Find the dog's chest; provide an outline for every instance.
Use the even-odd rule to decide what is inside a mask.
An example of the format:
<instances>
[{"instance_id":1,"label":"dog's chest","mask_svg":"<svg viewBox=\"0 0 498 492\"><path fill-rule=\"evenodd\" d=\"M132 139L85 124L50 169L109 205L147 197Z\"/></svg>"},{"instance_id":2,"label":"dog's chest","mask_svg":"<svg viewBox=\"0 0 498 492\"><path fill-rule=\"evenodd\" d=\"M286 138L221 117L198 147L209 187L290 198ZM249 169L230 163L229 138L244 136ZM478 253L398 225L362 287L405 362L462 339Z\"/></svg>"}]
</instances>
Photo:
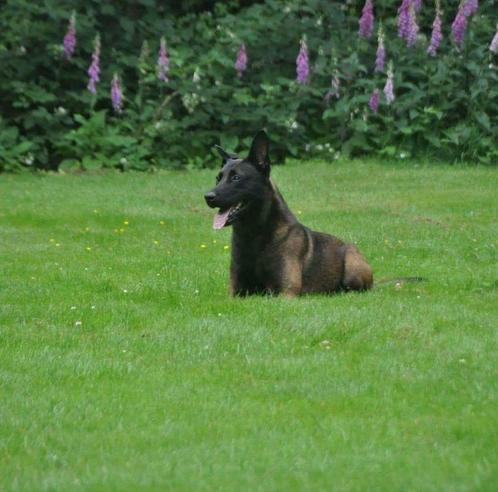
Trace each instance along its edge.
<instances>
[{"instance_id":1,"label":"dog's chest","mask_svg":"<svg viewBox=\"0 0 498 492\"><path fill-rule=\"evenodd\" d=\"M246 244L242 246L235 247L232 252L232 272L245 282L256 285L260 288L271 288L280 280L282 265L282 256L278 246L271 242L264 244Z\"/></svg>"}]
</instances>

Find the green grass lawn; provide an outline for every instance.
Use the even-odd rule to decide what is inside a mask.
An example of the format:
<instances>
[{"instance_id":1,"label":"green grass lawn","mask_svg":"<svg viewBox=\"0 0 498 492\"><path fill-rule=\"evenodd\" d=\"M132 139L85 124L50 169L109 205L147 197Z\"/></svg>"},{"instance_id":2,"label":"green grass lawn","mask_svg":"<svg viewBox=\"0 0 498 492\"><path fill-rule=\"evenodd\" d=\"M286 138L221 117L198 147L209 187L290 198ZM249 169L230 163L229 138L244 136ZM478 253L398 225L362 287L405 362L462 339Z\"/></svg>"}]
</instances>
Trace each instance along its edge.
<instances>
[{"instance_id":1,"label":"green grass lawn","mask_svg":"<svg viewBox=\"0 0 498 492\"><path fill-rule=\"evenodd\" d=\"M497 256L498 170L442 166L411 166L358 161L333 163L298 163L273 169L274 178L292 209L306 225L357 243L372 265L377 279L413 274L427 278L423 283L384 286L367 293L287 299L266 297L233 300L227 296L230 230L212 231L212 211L203 204L202 194L214 184L215 171L138 174L0 176L0 490L50 491L195 490L497 491L498 487Z\"/></svg>"}]
</instances>

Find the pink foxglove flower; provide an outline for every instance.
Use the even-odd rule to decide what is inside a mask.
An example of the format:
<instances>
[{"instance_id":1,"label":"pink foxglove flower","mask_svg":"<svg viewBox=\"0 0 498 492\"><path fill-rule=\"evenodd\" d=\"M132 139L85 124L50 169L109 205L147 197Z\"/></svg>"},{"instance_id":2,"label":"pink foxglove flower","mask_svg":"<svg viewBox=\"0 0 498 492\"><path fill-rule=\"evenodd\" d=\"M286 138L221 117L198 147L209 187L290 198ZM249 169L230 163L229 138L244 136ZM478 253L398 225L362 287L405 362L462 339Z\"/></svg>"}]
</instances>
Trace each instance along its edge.
<instances>
[{"instance_id":1,"label":"pink foxglove flower","mask_svg":"<svg viewBox=\"0 0 498 492\"><path fill-rule=\"evenodd\" d=\"M416 19L416 14L414 6L412 4L409 9L408 26L407 35L406 39L408 47L412 47L416 44L419 28Z\"/></svg>"},{"instance_id":2,"label":"pink foxglove flower","mask_svg":"<svg viewBox=\"0 0 498 492\"><path fill-rule=\"evenodd\" d=\"M420 10L422 6L422 0L412 0L412 3L414 7L416 12L420 11Z\"/></svg>"},{"instance_id":3,"label":"pink foxglove flower","mask_svg":"<svg viewBox=\"0 0 498 492\"><path fill-rule=\"evenodd\" d=\"M160 43L160 47L157 62L157 71L158 79L164 82L168 82L169 80L168 76L169 68L169 61L166 44L165 38L161 37Z\"/></svg>"},{"instance_id":4,"label":"pink foxglove flower","mask_svg":"<svg viewBox=\"0 0 498 492\"><path fill-rule=\"evenodd\" d=\"M452 31L453 39L458 48L462 43L464 38L467 25L467 17L464 12L463 4L461 4L458 10L455 18L452 24Z\"/></svg>"},{"instance_id":5,"label":"pink foxglove flower","mask_svg":"<svg viewBox=\"0 0 498 492\"><path fill-rule=\"evenodd\" d=\"M496 54L497 52L498 54L498 27L497 25L497 30L493 38L489 47L490 51Z\"/></svg>"},{"instance_id":6,"label":"pink foxglove flower","mask_svg":"<svg viewBox=\"0 0 498 492\"><path fill-rule=\"evenodd\" d=\"M116 113L122 113L123 98L122 91L120 84L119 78L117 74L114 74L111 84L111 97L113 108Z\"/></svg>"},{"instance_id":7,"label":"pink foxglove flower","mask_svg":"<svg viewBox=\"0 0 498 492\"><path fill-rule=\"evenodd\" d=\"M390 105L395 99L393 83L393 71L392 62L390 62L387 74L387 78L385 86L383 90L383 91L385 95L387 104Z\"/></svg>"},{"instance_id":8,"label":"pink foxglove flower","mask_svg":"<svg viewBox=\"0 0 498 492\"><path fill-rule=\"evenodd\" d=\"M235 68L239 77L242 77L244 71L246 71L247 67L247 56L245 43L242 43L239 49L236 60L235 64Z\"/></svg>"},{"instance_id":9,"label":"pink foxglove flower","mask_svg":"<svg viewBox=\"0 0 498 492\"><path fill-rule=\"evenodd\" d=\"M376 55L375 72L380 72L384 71L385 63L385 52L384 39L384 35L382 27L380 27L378 33L378 45Z\"/></svg>"},{"instance_id":10,"label":"pink foxglove flower","mask_svg":"<svg viewBox=\"0 0 498 492\"><path fill-rule=\"evenodd\" d=\"M297 82L304 85L308 84L309 72L309 67L308 48L304 37L301 42L300 50L296 60Z\"/></svg>"},{"instance_id":11,"label":"pink foxglove flower","mask_svg":"<svg viewBox=\"0 0 498 492\"><path fill-rule=\"evenodd\" d=\"M380 100L380 92L376 87L372 93L369 102L369 106L371 110L373 113L377 113L378 111Z\"/></svg>"},{"instance_id":12,"label":"pink foxglove flower","mask_svg":"<svg viewBox=\"0 0 498 492\"><path fill-rule=\"evenodd\" d=\"M92 94L96 94L96 86L100 79L100 36L97 34L94 41L94 51L92 55L92 61L90 66L87 72L89 77L89 81L87 87Z\"/></svg>"},{"instance_id":13,"label":"pink foxglove flower","mask_svg":"<svg viewBox=\"0 0 498 492\"><path fill-rule=\"evenodd\" d=\"M478 9L478 0L464 0L463 7L462 6L463 10L465 16L467 17L476 13Z\"/></svg>"},{"instance_id":14,"label":"pink foxglove flower","mask_svg":"<svg viewBox=\"0 0 498 492\"><path fill-rule=\"evenodd\" d=\"M410 12L411 0L403 0L398 10L398 18L397 22L398 28L398 34L401 39L407 39L408 35L410 20Z\"/></svg>"},{"instance_id":15,"label":"pink foxglove flower","mask_svg":"<svg viewBox=\"0 0 498 492\"><path fill-rule=\"evenodd\" d=\"M359 33L360 37L366 38L370 38L373 32L374 25L374 21L373 0L366 0L364 6L362 10L362 14L359 21Z\"/></svg>"},{"instance_id":16,"label":"pink foxglove flower","mask_svg":"<svg viewBox=\"0 0 498 492\"><path fill-rule=\"evenodd\" d=\"M436 16L433 22L432 28L432 32L430 44L427 50L427 53L432 56L435 56L440 45L442 38L442 29L441 12L439 6L439 2L437 2Z\"/></svg>"},{"instance_id":17,"label":"pink foxglove flower","mask_svg":"<svg viewBox=\"0 0 498 492\"><path fill-rule=\"evenodd\" d=\"M76 46L76 15L74 10L69 21L68 29L64 37L63 42L63 46L65 55L69 60L73 56Z\"/></svg>"}]
</instances>

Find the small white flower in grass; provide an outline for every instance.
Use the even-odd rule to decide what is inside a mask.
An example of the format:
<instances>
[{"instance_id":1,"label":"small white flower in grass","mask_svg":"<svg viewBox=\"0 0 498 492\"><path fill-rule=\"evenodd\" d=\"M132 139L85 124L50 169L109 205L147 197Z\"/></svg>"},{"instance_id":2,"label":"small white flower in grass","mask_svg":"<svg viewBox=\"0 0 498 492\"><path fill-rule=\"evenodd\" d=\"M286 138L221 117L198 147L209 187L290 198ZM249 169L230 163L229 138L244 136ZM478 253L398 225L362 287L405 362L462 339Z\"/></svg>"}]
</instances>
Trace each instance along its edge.
<instances>
[{"instance_id":1,"label":"small white flower in grass","mask_svg":"<svg viewBox=\"0 0 498 492\"><path fill-rule=\"evenodd\" d=\"M97 307L94 305L92 305L91 308L93 310Z\"/></svg>"},{"instance_id":2,"label":"small white flower in grass","mask_svg":"<svg viewBox=\"0 0 498 492\"><path fill-rule=\"evenodd\" d=\"M197 289L195 289L194 294L198 295L199 294L199 290Z\"/></svg>"},{"instance_id":3,"label":"small white flower in grass","mask_svg":"<svg viewBox=\"0 0 498 492\"><path fill-rule=\"evenodd\" d=\"M461 358L460 360L459 358L459 363L464 364L466 363L466 359L465 358Z\"/></svg>"},{"instance_id":4,"label":"small white flower in grass","mask_svg":"<svg viewBox=\"0 0 498 492\"><path fill-rule=\"evenodd\" d=\"M76 309L76 306L70 306L72 307L69 309L74 310Z\"/></svg>"},{"instance_id":5,"label":"small white flower in grass","mask_svg":"<svg viewBox=\"0 0 498 492\"><path fill-rule=\"evenodd\" d=\"M121 290L124 292L122 293L128 293L128 290L126 289Z\"/></svg>"},{"instance_id":6,"label":"small white flower in grass","mask_svg":"<svg viewBox=\"0 0 498 492\"><path fill-rule=\"evenodd\" d=\"M82 326L82 321L79 320L75 322L75 326Z\"/></svg>"}]
</instances>

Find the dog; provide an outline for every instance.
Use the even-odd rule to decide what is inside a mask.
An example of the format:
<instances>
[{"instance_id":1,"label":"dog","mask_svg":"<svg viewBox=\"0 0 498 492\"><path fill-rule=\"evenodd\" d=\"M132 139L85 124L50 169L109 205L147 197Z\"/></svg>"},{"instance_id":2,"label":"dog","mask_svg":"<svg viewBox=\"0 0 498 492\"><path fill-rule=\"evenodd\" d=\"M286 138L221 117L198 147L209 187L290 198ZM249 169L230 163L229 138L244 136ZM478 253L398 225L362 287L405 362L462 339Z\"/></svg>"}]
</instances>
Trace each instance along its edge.
<instances>
[{"instance_id":1,"label":"dog","mask_svg":"<svg viewBox=\"0 0 498 492\"><path fill-rule=\"evenodd\" d=\"M222 159L222 167L216 178L216 186L204 195L208 207L219 209L214 218L213 229L219 229L229 226L233 227L230 275L230 291L232 296L245 296L259 294L279 294L289 297L314 293L330 294L345 291L365 291L373 286L373 270L356 247L328 234L313 231L300 223L291 211L270 177L269 138L263 130L254 137L248 157L244 159L217 147Z\"/></svg>"}]
</instances>

